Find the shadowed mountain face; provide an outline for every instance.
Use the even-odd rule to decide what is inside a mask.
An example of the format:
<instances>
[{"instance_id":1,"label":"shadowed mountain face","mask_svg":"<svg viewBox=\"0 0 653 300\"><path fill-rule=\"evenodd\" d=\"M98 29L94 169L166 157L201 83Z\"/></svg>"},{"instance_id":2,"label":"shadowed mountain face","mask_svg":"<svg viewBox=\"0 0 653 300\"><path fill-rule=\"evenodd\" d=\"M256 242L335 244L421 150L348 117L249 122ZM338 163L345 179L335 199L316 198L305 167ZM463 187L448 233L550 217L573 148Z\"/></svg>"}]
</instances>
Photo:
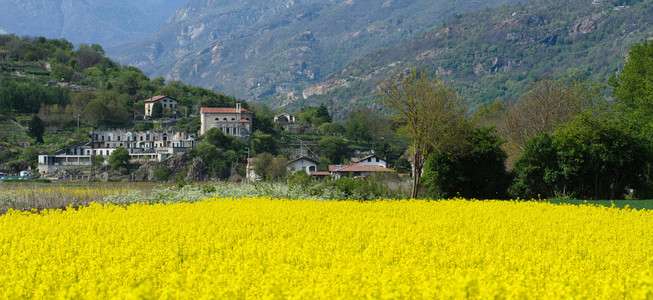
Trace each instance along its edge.
<instances>
[{"instance_id":1,"label":"shadowed mountain face","mask_svg":"<svg viewBox=\"0 0 653 300\"><path fill-rule=\"evenodd\" d=\"M0 0L0 32L13 33L19 35L44 36L50 38L65 38L74 43L97 43L106 46L152 34L160 25L164 23L168 16L187 0L168 0L164 1L152 0Z\"/></svg>"},{"instance_id":2,"label":"shadowed mountain face","mask_svg":"<svg viewBox=\"0 0 653 300\"><path fill-rule=\"evenodd\" d=\"M278 0L260 1L190 0L173 14L156 34L142 39L108 48L107 54L120 62L136 66L153 76L162 76L168 80L180 80L195 85L199 85L241 98L276 101L300 96L304 89L321 81L334 72L360 56L371 53L378 49L395 45L418 35L459 13L503 4L526 2L517 0L457 1L433 0Z\"/></svg>"}]
</instances>

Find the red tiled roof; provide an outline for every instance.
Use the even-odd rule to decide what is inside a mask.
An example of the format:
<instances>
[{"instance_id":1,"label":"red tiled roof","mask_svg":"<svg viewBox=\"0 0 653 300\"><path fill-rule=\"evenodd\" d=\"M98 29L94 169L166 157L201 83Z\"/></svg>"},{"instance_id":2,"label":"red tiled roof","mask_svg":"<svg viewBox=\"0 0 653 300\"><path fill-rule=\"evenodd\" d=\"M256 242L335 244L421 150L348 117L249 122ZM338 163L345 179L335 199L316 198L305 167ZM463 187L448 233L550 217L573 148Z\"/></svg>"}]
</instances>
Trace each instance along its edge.
<instances>
[{"instance_id":1,"label":"red tiled roof","mask_svg":"<svg viewBox=\"0 0 653 300\"><path fill-rule=\"evenodd\" d=\"M9 51L4 49L0 49L0 53L6 53L4 54L9 53Z\"/></svg>"},{"instance_id":2,"label":"red tiled roof","mask_svg":"<svg viewBox=\"0 0 653 300\"><path fill-rule=\"evenodd\" d=\"M144 102L155 102L161 99L165 98L169 98L176 101L176 100L170 97L163 95L159 95L157 96L156 96L152 98L144 100Z\"/></svg>"},{"instance_id":3,"label":"red tiled roof","mask_svg":"<svg viewBox=\"0 0 653 300\"><path fill-rule=\"evenodd\" d=\"M202 107L201 109L201 113L206 114L237 114L237 112L236 108L226 108L206 107ZM253 114L253 112L243 108L242 110L241 108L241 113L248 114Z\"/></svg>"},{"instance_id":4,"label":"red tiled roof","mask_svg":"<svg viewBox=\"0 0 653 300\"><path fill-rule=\"evenodd\" d=\"M241 119L237 122L242 123L249 123L250 121L246 119Z\"/></svg>"},{"instance_id":5,"label":"red tiled roof","mask_svg":"<svg viewBox=\"0 0 653 300\"><path fill-rule=\"evenodd\" d=\"M339 169L335 170L335 165L333 171L330 164L329 169L332 172L391 172L392 170L381 166L371 165L349 164L351 165L346 165Z\"/></svg>"}]
</instances>

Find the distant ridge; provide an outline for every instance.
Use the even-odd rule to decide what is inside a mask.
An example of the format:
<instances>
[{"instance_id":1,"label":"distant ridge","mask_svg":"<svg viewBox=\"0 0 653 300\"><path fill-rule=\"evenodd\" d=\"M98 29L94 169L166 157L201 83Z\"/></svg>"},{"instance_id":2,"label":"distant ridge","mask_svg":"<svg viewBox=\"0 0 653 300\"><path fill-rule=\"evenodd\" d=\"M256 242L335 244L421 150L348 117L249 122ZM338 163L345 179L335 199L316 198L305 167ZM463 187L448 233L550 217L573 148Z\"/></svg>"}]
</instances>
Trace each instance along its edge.
<instances>
[{"instance_id":1,"label":"distant ridge","mask_svg":"<svg viewBox=\"0 0 653 300\"><path fill-rule=\"evenodd\" d=\"M192 0L176 11L155 35L106 49L109 56L123 63L136 66L152 76L162 76L167 80L180 80L244 99L262 101L290 97L298 97L304 89L321 81L356 58L381 48L395 45L420 34L454 15L481 8L528 1L524 0L416 0L412 1L398 0L257 0L243 1Z\"/></svg>"}]
</instances>

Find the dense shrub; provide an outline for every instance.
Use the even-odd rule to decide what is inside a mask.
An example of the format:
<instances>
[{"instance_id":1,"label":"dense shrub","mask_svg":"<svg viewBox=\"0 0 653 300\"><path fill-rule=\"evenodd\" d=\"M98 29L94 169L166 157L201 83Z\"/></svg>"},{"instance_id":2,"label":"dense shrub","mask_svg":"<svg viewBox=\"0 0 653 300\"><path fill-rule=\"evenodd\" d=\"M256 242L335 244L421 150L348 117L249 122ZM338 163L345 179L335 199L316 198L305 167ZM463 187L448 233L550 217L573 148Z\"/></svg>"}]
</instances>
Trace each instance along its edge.
<instances>
[{"instance_id":1,"label":"dense shrub","mask_svg":"<svg viewBox=\"0 0 653 300\"><path fill-rule=\"evenodd\" d=\"M516 164L517 180L511 189L516 196L527 197L568 197L582 199L620 199L632 192L634 197L645 198L653 196L651 187L650 172L653 155L653 149L647 139L640 137L638 133L631 131L622 124L612 119L600 119L589 116L581 116L576 120L551 134L540 136L527 142L525 152Z\"/></svg>"},{"instance_id":2,"label":"dense shrub","mask_svg":"<svg viewBox=\"0 0 653 300\"><path fill-rule=\"evenodd\" d=\"M457 156L439 153L430 154L424 168L423 184L430 190L431 195L440 198L447 198L459 196L468 198L489 199L503 199L507 198L509 188L512 182L512 176L506 169L505 164L507 155L501 147L504 141L494 135L494 128L483 128L474 130L469 137L470 141L469 148Z\"/></svg>"}]
</instances>

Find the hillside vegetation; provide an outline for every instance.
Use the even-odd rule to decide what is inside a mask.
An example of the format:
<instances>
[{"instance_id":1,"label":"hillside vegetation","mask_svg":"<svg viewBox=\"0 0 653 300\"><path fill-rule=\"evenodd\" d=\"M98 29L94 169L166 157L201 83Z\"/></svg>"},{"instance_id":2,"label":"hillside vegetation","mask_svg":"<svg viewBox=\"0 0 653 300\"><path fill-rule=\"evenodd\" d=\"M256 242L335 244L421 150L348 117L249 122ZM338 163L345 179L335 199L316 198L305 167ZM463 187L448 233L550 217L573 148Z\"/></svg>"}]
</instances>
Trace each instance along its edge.
<instances>
[{"instance_id":1,"label":"hillside vegetation","mask_svg":"<svg viewBox=\"0 0 653 300\"><path fill-rule=\"evenodd\" d=\"M611 1L573 1L547 0L529 4L516 5L484 10L457 16L441 24L432 30L400 45L380 50L357 59L347 66L330 75L327 80L306 90L322 93L290 103L289 107L300 107L309 103L331 102L339 109L349 109L353 106L373 104L374 90L377 82L410 67L428 68L430 74L454 83L461 95L475 105L486 104L496 100L513 102L529 88L529 84L542 76L557 76L577 73L588 74L590 78L604 83L622 67L626 52L634 43L653 37L653 1L629 1L627 6L619 6Z\"/></svg>"},{"instance_id":2,"label":"hillside vegetation","mask_svg":"<svg viewBox=\"0 0 653 300\"><path fill-rule=\"evenodd\" d=\"M354 59L383 47L395 45L419 34L458 13L509 3L525 2L518 0L465 1L422 0L414 1L379 1L367 0L345 1L326 0L224 1L208 1L192 0L175 12L157 34L134 43L129 43L109 48L107 53L122 63L137 66L148 74L163 77L167 80L182 80L190 84L199 85L244 99L266 99L291 94L291 98L300 96L303 89L322 80Z\"/></svg>"}]
</instances>

